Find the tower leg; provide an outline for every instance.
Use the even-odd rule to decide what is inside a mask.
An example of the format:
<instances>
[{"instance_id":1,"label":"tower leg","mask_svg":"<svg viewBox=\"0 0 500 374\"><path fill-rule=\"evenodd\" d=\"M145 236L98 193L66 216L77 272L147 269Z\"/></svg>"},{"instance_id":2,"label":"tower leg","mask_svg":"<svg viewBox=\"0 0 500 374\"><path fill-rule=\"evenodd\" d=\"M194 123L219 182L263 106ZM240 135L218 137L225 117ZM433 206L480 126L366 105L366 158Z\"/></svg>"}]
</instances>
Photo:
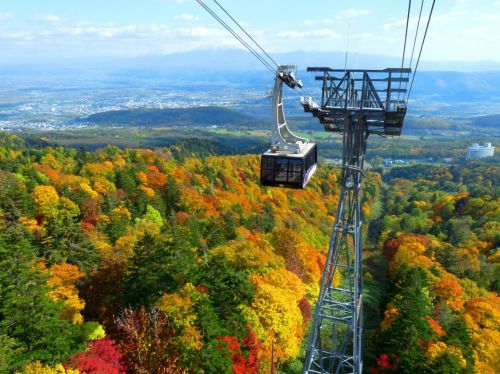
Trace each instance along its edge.
<instances>
[{"instance_id":1,"label":"tower leg","mask_svg":"<svg viewBox=\"0 0 500 374\"><path fill-rule=\"evenodd\" d=\"M311 327L305 364L303 370L303 374L351 373L358 374L362 372L362 238L361 219L361 188L364 159L368 134L365 118L346 117L343 135L343 166L341 182L341 192L326 261L321 280L320 292Z\"/></svg>"}]
</instances>

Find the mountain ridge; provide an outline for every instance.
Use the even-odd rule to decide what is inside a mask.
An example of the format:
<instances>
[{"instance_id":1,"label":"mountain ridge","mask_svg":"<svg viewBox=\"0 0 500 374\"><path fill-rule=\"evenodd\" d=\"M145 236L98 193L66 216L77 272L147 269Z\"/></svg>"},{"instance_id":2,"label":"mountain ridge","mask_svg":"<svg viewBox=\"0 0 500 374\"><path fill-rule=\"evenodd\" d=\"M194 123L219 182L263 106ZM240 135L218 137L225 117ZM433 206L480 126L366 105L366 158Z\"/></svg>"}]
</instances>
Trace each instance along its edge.
<instances>
[{"instance_id":1,"label":"mountain ridge","mask_svg":"<svg viewBox=\"0 0 500 374\"><path fill-rule=\"evenodd\" d=\"M135 68L133 67L172 69L183 71L188 69L203 68L210 71L225 70L265 70L263 66L247 51L235 48L217 48L213 49L198 48L187 51L162 55L158 54L141 55L132 57L113 58L109 57L81 59L76 60L71 58L54 61L49 57L39 59L35 62L0 60L0 69L11 69L15 68L26 69L34 67L39 68L69 69L102 68L109 69L118 68ZM280 63L297 65L302 68L309 66L332 66L345 67L346 51L298 51L271 53L272 57ZM420 63L419 71L500 71L500 61L435 61L423 59ZM351 68L384 68L390 66L397 67L401 65L400 57L352 52L348 55L347 66Z\"/></svg>"}]
</instances>

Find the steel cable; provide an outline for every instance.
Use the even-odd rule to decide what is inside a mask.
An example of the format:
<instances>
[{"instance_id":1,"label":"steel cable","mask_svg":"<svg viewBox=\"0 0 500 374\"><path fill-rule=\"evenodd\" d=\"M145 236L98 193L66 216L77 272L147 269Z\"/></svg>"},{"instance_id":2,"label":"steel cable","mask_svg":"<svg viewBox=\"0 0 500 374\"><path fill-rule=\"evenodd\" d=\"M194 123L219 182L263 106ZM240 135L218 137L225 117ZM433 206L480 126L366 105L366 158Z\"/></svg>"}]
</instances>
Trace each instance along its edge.
<instances>
[{"instance_id":1,"label":"steel cable","mask_svg":"<svg viewBox=\"0 0 500 374\"><path fill-rule=\"evenodd\" d=\"M409 67L411 68L414 55L415 48L418 36L421 19L422 12L425 0L422 0L418 19L416 31L414 40L412 50Z\"/></svg>"},{"instance_id":2,"label":"steel cable","mask_svg":"<svg viewBox=\"0 0 500 374\"><path fill-rule=\"evenodd\" d=\"M404 63L406 51L407 38L409 25L410 21L411 5L411 0L409 0L409 4L408 7L406 24L405 35L403 49L402 61L401 66L401 70L404 68ZM399 104L400 95L400 91L399 92L398 90L398 102ZM400 78L401 80L403 75L402 70L400 74ZM400 79L399 85L399 91L401 87L401 81Z\"/></svg>"},{"instance_id":3,"label":"steel cable","mask_svg":"<svg viewBox=\"0 0 500 374\"><path fill-rule=\"evenodd\" d=\"M275 69L273 69L272 65L268 62L244 40L228 25L209 7L201 0L196 0L200 6L201 6L229 32L250 52L268 69L272 72L273 76L275 73Z\"/></svg>"},{"instance_id":4,"label":"steel cable","mask_svg":"<svg viewBox=\"0 0 500 374\"><path fill-rule=\"evenodd\" d=\"M277 68L279 66L277 62L257 43L252 36L248 34L246 30L231 16L217 0L213 0L219 7L245 34L269 59L271 61L272 61Z\"/></svg>"},{"instance_id":5,"label":"steel cable","mask_svg":"<svg viewBox=\"0 0 500 374\"><path fill-rule=\"evenodd\" d=\"M407 94L406 101L408 101L410 97L414 81L415 76L418 69L419 64L423 48L426 38L428 31L429 26L432 16L435 3L435 0L433 0L433 1L427 22L426 27L423 38L419 53L416 64L413 74L409 90Z\"/></svg>"}]
</instances>

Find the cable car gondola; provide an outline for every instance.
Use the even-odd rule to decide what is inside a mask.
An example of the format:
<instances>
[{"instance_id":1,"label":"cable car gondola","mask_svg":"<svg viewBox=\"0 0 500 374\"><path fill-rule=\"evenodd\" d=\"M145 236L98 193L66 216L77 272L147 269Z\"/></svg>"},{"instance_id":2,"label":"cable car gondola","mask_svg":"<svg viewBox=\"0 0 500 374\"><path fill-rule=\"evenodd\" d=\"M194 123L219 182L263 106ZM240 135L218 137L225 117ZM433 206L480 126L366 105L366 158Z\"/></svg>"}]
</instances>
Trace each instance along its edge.
<instances>
[{"instance_id":1,"label":"cable car gondola","mask_svg":"<svg viewBox=\"0 0 500 374\"><path fill-rule=\"evenodd\" d=\"M296 154L286 154L274 153L270 150L264 153L261 158L261 172L260 177L262 185L295 188L304 188L316 170L317 162L317 146L313 143L308 143L302 153Z\"/></svg>"},{"instance_id":2,"label":"cable car gondola","mask_svg":"<svg viewBox=\"0 0 500 374\"><path fill-rule=\"evenodd\" d=\"M271 148L261 156L261 166L260 179L262 185L271 186L275 186L301 189L305 187L316 170L317 162L317 147L315 143L310 143L307 139L299 137L291 132L287 125L283 110L282 93L283 83L287 84L290 88L302 87L302 82L296 78L294 72L297 69L292 65L280 65L276 72L275 84L272 97L273 113L273 117L271 139Z\"/></svg>"}]
</instances>

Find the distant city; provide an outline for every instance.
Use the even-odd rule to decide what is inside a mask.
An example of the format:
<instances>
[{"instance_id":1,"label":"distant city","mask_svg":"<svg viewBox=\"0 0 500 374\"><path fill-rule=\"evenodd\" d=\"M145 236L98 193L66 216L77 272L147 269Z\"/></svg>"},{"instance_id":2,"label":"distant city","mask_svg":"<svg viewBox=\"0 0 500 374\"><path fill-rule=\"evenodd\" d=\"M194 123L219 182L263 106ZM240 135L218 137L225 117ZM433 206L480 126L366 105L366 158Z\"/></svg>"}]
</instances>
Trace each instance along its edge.
<instances>
[{"instance_id":1,"label":"distant city","mask_svg":"<svg viewBox=\"0 0 500 374\"><path fill-rule=\"evenodd\" d=\"M41 74L35 70L27 71L20 69L0 72L0 129L11 130L26 128L48 131L83 127L89 125L75 120L92 114L123 109L142 109L187 108L203 106L222 106L235 108L254 117L264 118L269 115L270 108L269 95L274 77L261 71L234 71L230 72L212 71L201 74L191 72L173 71L158 68L144 69L108 69L97 73L92 71L53 72ZM459 121L465 117L500 114L500 91L497 85L484 86L485 73L450 73L420 72L415 87L409 115L414 117L452 118ZM285 92L287 116L304 116L298 96L290 92ZM318 95L320 90L314 82L314 75L301 70L298 75L304 82L304 95ZM500 72L491 72L487 81L500 78ZM441 129L429 129L434 132Z\"/></svg>"},{"instance_id":2,"label":"distant city","mask_svg":"<svg viewBox=\"0 0 500 374\"><path fill-rule=\"evenodd\" d=\"M7 92L0 92L0 129L6 131L27 128L45 131L58 130L86 127L88 124L75 123L73 119L85 117L92 114L125 109L149 109L188 108L204 106L225 106L243 104L249 100L264 100L268 94L264 91L255 90L236 92L228 91L222 94L220 89L216 92L212 89L189 91L173 88L165 89L165 93L159 93L155 90L139 89L134 93L130 89L112 88L101 89L97 87L93 90L84 88L80 91L62 88L42 87L44 88L32 89L22 93L16 92L12 95L12 89ZM19 91L25 91L20 86ZM146 91L141 94L137 91Z\"/></svg>"}]
</instances>

